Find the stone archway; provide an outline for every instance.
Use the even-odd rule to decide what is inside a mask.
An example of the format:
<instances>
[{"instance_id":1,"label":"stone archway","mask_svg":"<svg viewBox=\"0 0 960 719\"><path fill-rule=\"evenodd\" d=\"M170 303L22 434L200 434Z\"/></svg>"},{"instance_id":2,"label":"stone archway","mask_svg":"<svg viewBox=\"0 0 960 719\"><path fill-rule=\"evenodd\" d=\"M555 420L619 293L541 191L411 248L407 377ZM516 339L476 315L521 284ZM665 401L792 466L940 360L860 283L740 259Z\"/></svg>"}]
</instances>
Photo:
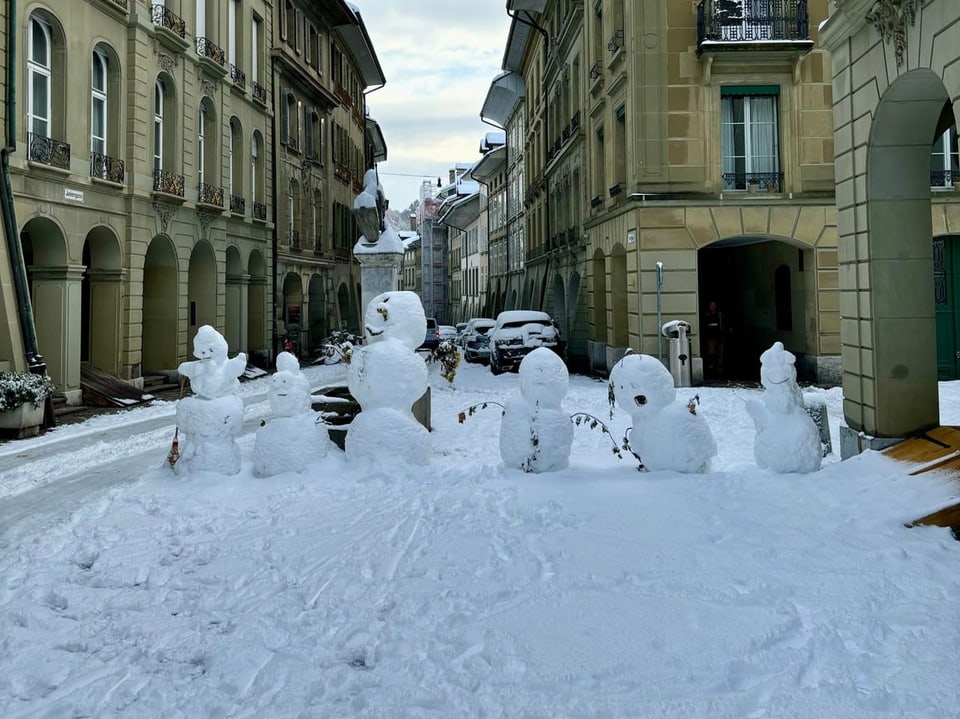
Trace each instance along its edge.
<instances>
[{"instance_id":1,"label":"stone archway","mask_svg":"<svg viewBox=\"0 0 960 719\"><path fill-rule=\"evenodd\" d=\"M627 263L626 252L623 246L618 243L612 248L610 259L610 282L612 333L609 342L614 346L620 348L627 348L629 343L628 297L627 286Z\"/></svg>"},{"instance_id":2,"label":"stone archway","mask_svg":"<svg viewBox=\"0 0 960 719\"><path fill-rule=\"evenodd\" d=\"M210 244L203 240L194 246L190 259L188 277L188 337L192 340L199 326L208 325L217 328L217 308L218 286L216 261L214 251Z\"/></svg>"},{"instance_id":3,"label":"stone archway","mask_svg":"<svg viewBox=\"0 0 960 719\"><path fill-rule=\"evenodd\" d=\"M177 338L178 316L178 268L175 250L170 240L164 236L158 236L151 241L145 256L143 274L142 347L141 365L144 372L175 369L178 364L178 342Z\"/></svg>"},{"instance_id":4,"label":"stone archway","mask_svg":"<svg viewBox=\"0 0 960 719\"><path fill-rule=\"evenodd\" d=\"M267 351L268 347L266 318L267 316L266 303L268 295L267 288L267 276L265 263L263 255L259 250L254 250L250 255L248 262L249 289L248 294L247 327L247 341L248 349L251 353Z\"/></svg>"},{"instance_id":5,"label":"stone archway","mask_svg":"<svg viewBox=\"0 0 960 719\"><path fill-rule=\"evenodd\" d=\"M228 246L226 250L225 304L224 336L227 341L230 353L247 350L246 323L248 279L243 272L242 260L238 248L234 246Z\"/></svg>"},{"instance_id":6,"label":"stone archway","mask_svg":"<svg viewBox=\"0 0 960 719\"><path fill-rule=\"evenodd\" d=\"M308 310L307 327L308 331L307 342L307 347L312 354L329 334L327 323L329 309L327 305L324 275L313 273L310 278L308 288Z\"/></svg>"},{"instance_id":7,"label":"stone archway","mask_svg":"<svg viewBox=\"0 0 960 719\"><path fill-rule=\"evenodd\" d=\"M955 121L953 109L960 98L960 4L953 0L879 0L871 2L848 1L838 7L820 32L821 42L832 53L840 278L844 413L847 426L842 428L842 454L846 457L864 447L882 447L891 441L939 424L931 214L931 149L935 139ZM880 439L864 443L863 435Z\"/></svg>"},{"instance_id":8,"label":"stone archway","mask_svg":"<svg viewBox=\"0 0 960 719\"><path fill-rule=\"evenodd\" d=\"M120 340L122 319L123 287L123 276L120 243L113 230L105 226L99 226L90 230L85 239L82 254L82 261L85 268L81 288L81 302L80 361L117 375L120 367Z\"/></svg>"}]
</instances>

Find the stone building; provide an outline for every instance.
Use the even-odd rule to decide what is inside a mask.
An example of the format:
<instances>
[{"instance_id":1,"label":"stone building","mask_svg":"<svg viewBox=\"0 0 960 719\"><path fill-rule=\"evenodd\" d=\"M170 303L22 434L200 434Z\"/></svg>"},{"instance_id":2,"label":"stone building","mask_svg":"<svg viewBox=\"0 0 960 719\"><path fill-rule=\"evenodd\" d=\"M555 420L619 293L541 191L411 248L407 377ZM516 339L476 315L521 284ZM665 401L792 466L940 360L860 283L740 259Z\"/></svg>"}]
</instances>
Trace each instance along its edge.
<instances>
[{"instance_id":1,"label":"stone building","mask_svg":"<svg viewBox=\"0 0 960 719\"><path fill-rule=\"evenodd\" d=\"M277 338L291 337L299 351L313 350L334 329L359 330L361 309L359 305L359 269L352 260L352 249L360 234L352 214L354 197L359 193L365 169L386 158L386 147L378 124L367 115L366 93L383 86L386 81L360 13L344 1L320 4L297 0L285 0L277 5L277 29L273 44L275 105L277 109L276 163L277 181L277 281L276 314Z\"/></svg>"},{"instance_id":2,"label":"stone building","mask_svg":"<svg viewBox=\"0 0 960 719\"><path fill-rule=\"evenodd\" d=\"M145 373L170 371L190 353L190 341L198 325L210 324L223 331L232 351L262 352L269 347L271 213L268 202L271 175L268 152L271 135L267 43L273 29L270 0L186 1L152 4L136 0L52 0L43 4L18 3L13 25L18 49L10 90L17 99L16 153L11 156L11 177L21 244L28 274L39 348L51 377L68 398L78 399L83 362L137 384Z\"/></svg>"}]
</instances>

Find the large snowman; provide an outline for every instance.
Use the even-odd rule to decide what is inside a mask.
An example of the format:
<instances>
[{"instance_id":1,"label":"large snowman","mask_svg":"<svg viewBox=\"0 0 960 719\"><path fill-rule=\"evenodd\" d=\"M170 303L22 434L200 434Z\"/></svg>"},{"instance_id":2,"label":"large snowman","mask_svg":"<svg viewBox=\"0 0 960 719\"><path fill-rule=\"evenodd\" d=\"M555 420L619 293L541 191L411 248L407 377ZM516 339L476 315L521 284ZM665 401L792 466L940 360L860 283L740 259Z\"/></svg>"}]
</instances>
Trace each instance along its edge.
<instances>
[{"instance_id":1,"label":"large snowman","mask_svg":"<svg viewBox=\"0 0 960 719\"><path fill-rule=\"evenodd\" d=\"M632 417L632 426L627 437L632 451L638 455L643 467L649 471L668 470L685 473L706 473L710 471L711 460L717 454L717 446L706 420L697 410L697 400L677 404L673 377L660 361L648 355L631 353L624 356L610 371L609 385L618 405Z\"/></svg>"},{"instance_id":2,"label":"large snowman","mask_svg":"<svg viewBox=\"0 0 960 719\"><path fill-rule=\"evenodd\" d=\"M345 441L345 450L348 461L368 458L422 465L429 461L430 451L429 435L425 427L416 420L410 408L425 393L428 386L428 373L425 361L414 351L422 344L426 326L425 312L418 296L410 291L390 291L375 296L367 306L364 317L366 344L354 349L348 372L348 388L362 408L348 428Z\"/></svg>"},{"instance_id":3,"label":"large snowman","mask_svg":"<svg viewBox=\"0 0 960 719\"><path fill-rule=\"evenodd\" d=\"M272 415L256 433L253 453L254 473L259 476L270 476L286 472L303 472L311 462L318 461L325 457L331 444L325 424L319 422L319 414L312 410L311 390L309 383L300 370L298 359L292 353L282 352L276 357L277 370L270 379L269 401Z\"/></svg>"},{"instance_id":4,"label":"large snowman","mask_svg":"<svg viewBox=\"0 0 960 719\"><path fill-rule=\"evenodd\" d=\"M240 451L235 439L242 429L244 406L237 394L239 387L239 377L246 369L246 355L242 353L228 360L228 345L222 335L209 325L199 327L193 341L193 353L197 360L182 362L178 368L179 373L189 379L194 396L182 398L177 405L177 426L184 436L181 454L174 467L178 473L202 470L214 471L229 475L239 473L241 464Z\"/></svg>"},{"instance_id":5,"label":"large snowman","mask_svg":"<svg viewBox=\"0 0 960 719\"><path fill-rule=\"evenodd\" d=\"M765 389L761 400L751 399L747 401L746 408L753 420L757 431L754 446L754 452L757 465L763 469L768 468L779 473L807 473L816 471L821 467L822 449L819 430L805 409L801 392L796 381L795 356L784 348L782 342L776 342L761 355L761 383Z\"/></svg>"},{"instance_id":6,"label":"large snowman","mask_svg":"<svg viewBox=\"0 0 960 719\"><path fill-rule=\"evenodd\" d=\"M520 396L507 401L503 416L500 434L500 446L501 456L506 466L521 469L528 472L544 472L560 470L568 467L573 437L573 425L570 415L562 410L561 404L568 391L569 377L566 366L556 353L541 346L526 355L519 365Z\"/></svg>"}]
</instances>

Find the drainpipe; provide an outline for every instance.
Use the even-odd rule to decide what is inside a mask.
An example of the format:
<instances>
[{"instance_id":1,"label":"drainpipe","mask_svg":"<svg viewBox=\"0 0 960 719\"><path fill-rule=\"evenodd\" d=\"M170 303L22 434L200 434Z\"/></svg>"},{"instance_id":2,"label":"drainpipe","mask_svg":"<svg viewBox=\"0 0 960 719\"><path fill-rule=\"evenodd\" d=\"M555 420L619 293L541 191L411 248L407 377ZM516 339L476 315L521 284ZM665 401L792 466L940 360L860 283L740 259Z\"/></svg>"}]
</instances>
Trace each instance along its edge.
<instances>
[{"instance_id":1,"label":"drainpipe","mask_svg":"<svg viewBox=\"0 0 960 719\"><path fill-rule=\"evenodd\" d=\"M271 99L272 123L271 149L270 155L273 166L271 174L271 207L274 213L274 226L272 231L271 254L272 260L270 298L271 314L270 312L271 336L270 361L275 364L278 347L278 341L276 315L278 256L278 232L276 219L276 209L278 205L277 188L277 171L278 167L275 159L279 153L276 143L278 118L276 104L276 91L275 82L276 78L275 59L271 57Z\"/></svg>"},{"instance_id":2,"label":"drainpipe","mask_svg":"<svg viewBox=\"0 0 960 719\"><path fill-rule=\"evenodd\" d=\"M16 218L10 174L9 155L16 151L16 0L9 0L6 31L7 43L6 53L7 75L5 145L0 151L0 205L3 217L3 232L9 256L17 304L20 328L24 345L26 361L30 372L42 375L46 373L46 364L39 353L28 282Z\"/></svg>"}]
</instances>

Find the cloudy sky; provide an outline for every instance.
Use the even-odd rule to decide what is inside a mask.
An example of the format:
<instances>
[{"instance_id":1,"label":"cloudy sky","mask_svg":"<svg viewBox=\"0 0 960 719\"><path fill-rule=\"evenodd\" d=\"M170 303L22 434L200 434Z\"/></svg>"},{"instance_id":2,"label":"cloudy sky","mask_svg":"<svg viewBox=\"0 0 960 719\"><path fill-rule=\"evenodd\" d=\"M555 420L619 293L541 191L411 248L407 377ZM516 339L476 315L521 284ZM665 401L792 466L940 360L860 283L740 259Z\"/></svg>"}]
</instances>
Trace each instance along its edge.
<instances>
[{"instance_id":1,"label":"cloudy sky","mask_svg":"<svg viewBox=\"0 0 960 719\"><path fill-rule=\"evenodd\" d=\"M360 10L388 84L367 96L371 114L380 124L388 146L388 161L379 165L380 180L392 208L401 210L417 197L422 179L443 177L446 184L449 169L457 162L474 162L478 157L483 134L497 129L480 121L479 114L492 79L500 72L509 24L504 0L403 0L353 0Z\"/></svg>"}]
</instances>

